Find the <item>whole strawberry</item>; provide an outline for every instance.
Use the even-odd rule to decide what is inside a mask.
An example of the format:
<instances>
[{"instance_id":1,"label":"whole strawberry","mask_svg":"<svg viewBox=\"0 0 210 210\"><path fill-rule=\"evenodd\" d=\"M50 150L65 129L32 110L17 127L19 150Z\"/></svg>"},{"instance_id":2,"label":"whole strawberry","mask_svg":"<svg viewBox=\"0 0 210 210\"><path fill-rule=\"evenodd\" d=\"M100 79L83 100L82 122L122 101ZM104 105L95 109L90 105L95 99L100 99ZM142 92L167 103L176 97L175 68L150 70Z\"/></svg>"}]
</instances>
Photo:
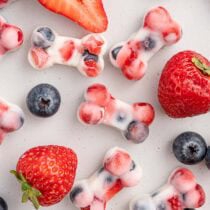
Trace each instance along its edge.
<instances>
[{"instance_id":1,"label":"whole strawberry","mask_svg":"<svg viewBox=\"0 0 210 210\"><path fill-rule=\"evenodd\" d=\"M169 60L164 68L160 79L158 93L159 101L165 111L170 117L177 118L191 117L196 115L203 114L209 111L210 105L210 64L208 60L201 55L195 52L191 51L184 51L178 53Z\"/></svg>"},{"instance_id":2,"label":"whole strawberry","mask_svg":"<svg viewBox=\"0 0 210 210\"><path fill-rule=\"evenodd\" d=\"M49 206L55 204L59 202L68 194L72 187L75 177L77 165L77 157L73 150L65 147L49 145L50 146L41 146L33 148L25 152L20 158L17 164L16 171L11 171L16 177L21 184L21 188L23 192L22 201L24 203L30 200L33 204L36 209L38 209L40 205L43 206Z\"/></svg>"}]
</instances>

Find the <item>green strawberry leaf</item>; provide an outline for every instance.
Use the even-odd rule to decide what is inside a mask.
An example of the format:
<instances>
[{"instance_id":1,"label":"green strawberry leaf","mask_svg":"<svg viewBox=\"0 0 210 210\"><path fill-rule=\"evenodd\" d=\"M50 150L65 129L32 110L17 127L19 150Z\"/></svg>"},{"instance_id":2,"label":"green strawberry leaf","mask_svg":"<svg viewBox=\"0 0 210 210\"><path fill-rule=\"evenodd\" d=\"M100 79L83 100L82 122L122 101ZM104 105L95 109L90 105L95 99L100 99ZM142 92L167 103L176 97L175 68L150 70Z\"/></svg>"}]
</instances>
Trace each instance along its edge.
<instances>
[{"instance_id":1,"label":"green strawberry leaf","mask_svg":"<svg viewBox=\"0 0 210 210\"><path fill-rule=\"evenodd\" d=\"M10 173L14 175L17 179L19 183L20 181L21 187L21 189L23 193L22 198L22 203L25 203L29 200L34 204L32 205L36 208L34 209L39 209L40 205L38 200L38 196L39 197L42 195L40 191L30 185L25 178L22 173L18 173L17 171L11 170Z\"/></svg>"},{"instance_id":2,"label":"green strawberry leaf","mask_svg":"<svg viewBox=\"0 0 210 210\"><path fill-rule=\"evenodd\" d=\"M200 71L201 69L202 73L207 75L210 76L210 66L208 66L199 59L195 57L192 58L192 62Z\"/></svg>"}]
</instances>

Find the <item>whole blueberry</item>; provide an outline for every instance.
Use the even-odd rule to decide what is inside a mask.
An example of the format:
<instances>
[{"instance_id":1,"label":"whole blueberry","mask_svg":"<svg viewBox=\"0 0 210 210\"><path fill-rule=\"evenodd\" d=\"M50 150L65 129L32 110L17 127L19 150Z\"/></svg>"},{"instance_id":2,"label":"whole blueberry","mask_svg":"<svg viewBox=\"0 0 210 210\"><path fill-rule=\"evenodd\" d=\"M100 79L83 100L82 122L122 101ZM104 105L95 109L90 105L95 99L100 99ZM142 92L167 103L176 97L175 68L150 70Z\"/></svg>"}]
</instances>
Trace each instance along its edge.
<instances>
[{"instance_id":1,"label":"whole blueberry","mask_svg":"<svg viewBox=\"0 0 210 210\"><path fill-rule=\"evenodd\" d=\"M148 126L139 121L132 121L128 126L126 132L125 130L124 135L128 141L129 140L130 140L137 144L140 143L141 143L147 138L149 134L149 130Z\"/></svg>"},{"instance_id":2,"label":"whole blueberry","mask_svg":"<svg viewBox=\"0 0 210 210\"><path fill-rule=\"evenodd\" d=\"M207 151L205 159L206 164L209 170L210 168L210 145L207 149Z\"/></svg>"},{"instance_id":3,"label":"whole blueberry","mask_svg":"<svg viewBox=\"0 0 210 210\"><path fill-rule=\"evenodd\" d=\"M98 60L98 56L89 52L88 50L85 50L83 54L84 60L85 61L90 61L91 60L97 62Z\"/></svg>"},{"instance_id":4,"label":"whole blueberry","mask_svg":"<svg viewBox=\"0 0 210 210\"><path fill-rule=\"evenodd\" d=\"M35 86L29 93L27 97L27 104L28 108L32 114L33 114L40 117L49 117L55 114L58 110L60 106L61 98L59 93L57 89L51 85L49 84L42 84Z\"/></svg>"},{"instance_id":5,"label":"whole blueberry","mask_svg":"<svg viewBox=\"0 0 210 210\"><path fill-rule=\"evenodd\" d=\"M8 210L8 207L6 202L1 196L0 198L0 210Z\"/></svg>"},{"instance_id":6,"label":"whole blueberry","mask_svg":"<svg viewBox=\"0 0 210 210\"><path fill-rule=\"evenodd\" d=\"M53 31L51 31L53 30L47 27L41 27L39 28L34 32L32 37L33 43L34 46L39 47L45 49L51 47L55 39L55 35Z\"/></svg>"},{"instance_id":7,"label":"whole blueberry","mask_svg":"<svg viewBox=\"0 0 210 210\"><path fill-rule=\"evenodd\" d=\"M146 51L153 50L151 49L155 48L156 44L156 41L149 36L148 37L147 36L143 42L143 46Z\"/></svg>"},{"instance_id":8,"label":"whole blueberry","mask_svg":"<svg viewBox=\"0 0 210 210\"><path fill-rule=\"evenodd\" d=\"M203 137L197 133L188 131L190 132L185 132L181 134L174 140L173 145L173 151L176 158L181 162L185 164L191 165L196 164L202 161L205 157L207 150L207 146L205 141Z\"/></svg>"},{"instance_id":9,"label":"whole blueberry","mask_svg":"<svg viewBox=\"0 0 210 210\"><path fill-rule=\"evenodd\" d=\"M122 48L122 46L121 46L114 48L111 53L113 58L114 58L115 61L117 58L117 56L119 52Z\"/></svg>"}]
</instances>

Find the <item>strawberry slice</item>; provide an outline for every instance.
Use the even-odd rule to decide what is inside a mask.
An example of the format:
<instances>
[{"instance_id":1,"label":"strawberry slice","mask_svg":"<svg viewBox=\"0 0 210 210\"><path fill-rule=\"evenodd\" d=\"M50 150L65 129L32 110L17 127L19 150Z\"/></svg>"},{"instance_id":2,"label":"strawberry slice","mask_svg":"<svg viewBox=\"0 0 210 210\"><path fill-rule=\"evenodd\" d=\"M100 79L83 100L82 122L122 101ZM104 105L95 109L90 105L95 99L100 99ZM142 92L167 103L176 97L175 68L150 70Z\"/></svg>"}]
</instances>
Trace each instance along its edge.
<instances>
[{"instance_id":1,"label":"strawberry slice","mask_svg":"<svg viewBox=\"0 0 210 210\"><path fill-rule=\"evenodd\" d=\"M168 204L170 205L171 209L172 210L183 210L183 207L179 197L177 196L175 196L169 199L168 200Z\"/></svg>"},{"instance_id":2,"label":"strawberry slice","mask_svg":"<svg viewBox=\"0 0 210 210\"><path fill-rule=\"evenodd\" d=\"M53 12L63 15L74 21L83 27L87 30L96 33L98 33L106 31L108 23L108 21L102 2L102 0L39 0L40 3L45 7Z\"/></svg>"}]
</instances>

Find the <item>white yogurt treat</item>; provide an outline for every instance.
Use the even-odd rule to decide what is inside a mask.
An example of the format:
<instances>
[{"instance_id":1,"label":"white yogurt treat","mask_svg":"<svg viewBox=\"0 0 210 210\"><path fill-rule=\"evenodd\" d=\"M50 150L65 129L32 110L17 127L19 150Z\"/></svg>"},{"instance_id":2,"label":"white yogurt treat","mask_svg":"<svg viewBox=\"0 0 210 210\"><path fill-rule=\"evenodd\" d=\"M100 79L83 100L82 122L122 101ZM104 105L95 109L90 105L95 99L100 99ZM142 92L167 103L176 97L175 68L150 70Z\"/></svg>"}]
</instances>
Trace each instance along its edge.
<instances>
[{"instance_id":1,"label":"white yogurt treat","mask_svg":"<svg viewBox=\"0 0 210 210\"><path fill-rule=\"evenodd\" d=\"M74 205L78 208L89 210L105 210L108 201L116 194L125 187L131 187L136 186L139 182L142 176L142 170L140 166L135 162L127 151L123 149L115 147L109 150L105 156L103 163L99 169L91 176L87 179L77 182L74 186L70 194L70 198Z\"/></svg>"},{"instance_id":2,"label":"white yogurt treat","mask_svg":"<svg viewBox=\"0 0 210 210\"><path fill-rule=\"evenodd\" d=\"M86 101L81 104L78 109L78 118L82 123L92 125L96 125L102 123L116 128L121 131L123 135L126 139L135 143L141 143L148 137L149 133L149 126L154 119L155 115L153 107L147 103L135 103L131 105L124 102L113 97L105 86L101 84L94 84L88 87L86 91L85 96Z\"/></svg>"},{"instance_id":3,"label":"white yogurt treat","mask_svg":"<svg viewBox=\"0 0 210 210\"><path fill-rule=\"evenodd\" d=\"M99 75L103 71L104 65L104 61L103 56L106 50L106 42L102 35L98 34L90 34L81 39L78 39L69 37L59 36L55 31L48 27L40 27L33 31L31 42L31 47L28 54L28 59L30 64L36 69L45 69L50 67L55 64L59 64L66 65L77 68L82 74L88 77L95 77Z\"/></svg>"},{"instance_id":4,"label":"white yogurt treat","mask_svg":"<svg viewBox=\"0 0 210 210\"><path fill-rule=\"evenodd\" d=\"M185 168L179 168L173 172L168 180L167 184L158 190L151 194L135 198L130 204L130 210L181 210L198 208L204 205L205 201L205 193L203 189L196 181L195 177L191 171Z\"/></svg>"},{"instance_id":5,"label":"white yogurt treat","mask_svg":"<svg viewBox=\"0 0 210 210\"><path fill-rule=\"evenodd\" d=\"M149 11L146 15L144 19L143 27L139 31L134 34L126 41L115 45L110 51L110 59L113 65L121 70L125 77L130 80L138 80L142 78L145 74L148 65L148 61L162 48L167 45L171 45L174 44L180 40L182 35L182 30L179 24L173 20L170 14L165 8L161 7L157 7Z\"/></svg>"},{"instance_id":6,"label":"white yogurt treat","mask_svg":"<svg viewBox=\"0 0 210 210\"><path fill-rule=\"evenodd\" d=\"M0 58L7 53L13 51L17 50L22 44L23 42L23 33L21 29L16 26L12 25L8 23L7 22L4 17L0 15Z\"/></svg>"},{"instance_id":7,"label":"white yogurt treat","mask_svg":"<svg viewBox=\"0 0 210 210\"><path fill-rule=\"evenodd\" d=\"M1 98L0 99L0 145L4 139L5 135L6 134L17 130L21 128L24 122L24 115L22 110L17 105L13 104L10 103Z\"/></svg>"}]
</instances>

